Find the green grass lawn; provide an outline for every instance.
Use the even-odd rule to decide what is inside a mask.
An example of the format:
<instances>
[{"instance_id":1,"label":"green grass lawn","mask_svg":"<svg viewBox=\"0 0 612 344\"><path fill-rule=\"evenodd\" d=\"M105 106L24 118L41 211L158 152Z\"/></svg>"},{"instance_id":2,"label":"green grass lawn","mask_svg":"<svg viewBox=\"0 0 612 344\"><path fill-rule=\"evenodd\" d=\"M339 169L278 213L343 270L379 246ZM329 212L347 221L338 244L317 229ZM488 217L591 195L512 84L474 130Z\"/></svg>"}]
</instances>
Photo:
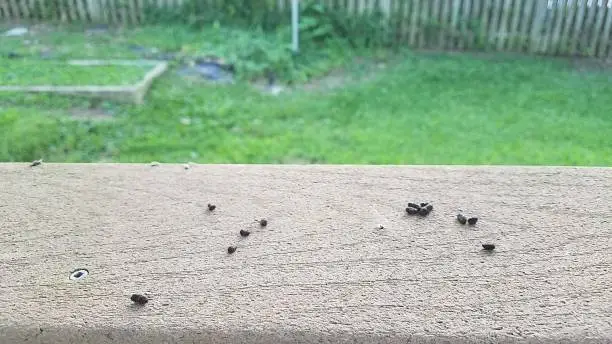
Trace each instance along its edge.
<instances>
[{"instance_id":1,"label":"green grass lawn","mask_svg":"<svg viewBox=\"0 0 612 344\"><path fill-rule=\"evenodd\" d=\"M106 86L110 85L115 86L132 85L142 80L147 71L153 68L152 66L104 65L93 65L89 66L75 65L71 65L65 62L57 61L35 60L21 59L17 60L11 59L0 59L0 86L35 86L42 85L65 86L83 86L87 85Z\"/></svg>"},{"instance_id":2,"label":"green grass lawn","mask_svg":"<svg viewBox=\"0 0 612 344\"><path fill-rule=\"evenodd\" d=\"M400 53L388 59L387 68L364 80L351 82L330 91L296 91L275 97L261 93L243 82L227 86L213 86L187 81L170 71L155 83L144 106L102 104L115 114L113 121L77 121L65 116L74 108L88 103L83 100L35 96L0 97L0 161L27 161L42 157L47 161L77 162L90 161L146 162L259 163L424 164L496 164L612 166L612 70L578 71L568 61L499 55L476 56L466 54ZM154 28L106 39L107 48L96 47L115 58L128 56L131 52L120 50L117 41L144 44L170 45L171 37L165 37ZM342 61L353 61L355 56L304 52L306 62L295 68L315 76L342 65ZM92 57L73 47L84 42L78 34L73 34L62 49L71 58ZM200 36L180 33L182 50L207 50L197 44ZM357 75L367 64L345 68L345 73ZM220 38L211 35L208 41L222 42ZM224 46L225 53L231 56L232 50Z\"/></svg>"}]
</instances>

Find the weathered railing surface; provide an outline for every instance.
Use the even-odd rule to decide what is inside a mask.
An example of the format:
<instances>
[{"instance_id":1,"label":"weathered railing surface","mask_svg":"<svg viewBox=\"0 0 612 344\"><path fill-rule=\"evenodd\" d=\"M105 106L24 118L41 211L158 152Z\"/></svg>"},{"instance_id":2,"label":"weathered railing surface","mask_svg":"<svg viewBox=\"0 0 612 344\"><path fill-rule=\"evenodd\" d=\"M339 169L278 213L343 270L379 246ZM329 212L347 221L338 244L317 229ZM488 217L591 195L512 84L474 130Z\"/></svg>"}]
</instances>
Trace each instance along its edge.
<instances>
[{"instance_id":1,"label":"weathered railing surface","mask_svg":"<svg viewBox=\"0 0 612 344\"><path fill-rule=\"evenodd\" d=\"M24 164L0 164L0 343L42 343L349 343L485 343L609 343L612 336L612 294L612 168L486 167L404 167L213 165L176 165L44 164L32 168ZM431 202L435 209L427 216L406 215L405 208L408 202ZM461 225L454 218L459 211L480 218L475 226ZM134 292L147 295L150 302L139 307L129 299ZM89 273L74 281L68 277L75 269L87 269ZM483 251L481 243L495 243L495 251ZM239 230L250 230L250 236L241 237ZM228 245L238 247L232 255L227 252ZM265 228L255 220L267 218ZM208 202L217 206L208 211Z\"/></svg>"},{"instance_id":2,"label":"weathered railing surface","mask_svg":"<svg viewBox=\"0 0 612 344\"><path fill-rule=\"evenodd\" d=\"M576 55L605 58L612 58L612 1L607 0L365 0L320 0L321 3L334 10L344 11L356 15L378 11L387 17L388 33L396 38L398 44L419 48L454 49L481 49L537 53L553 55ZM47 21L108 23L116 25L133 25L145 22L145 14L150 7L169 11L191 1L190 6L196 6L202 11L214 11L224 4L225 0L0 0L0 21L39 20ZM272 11L285 11L287 16L291 0L267 0L267 7Z\"/></svg>"}]
</instances>

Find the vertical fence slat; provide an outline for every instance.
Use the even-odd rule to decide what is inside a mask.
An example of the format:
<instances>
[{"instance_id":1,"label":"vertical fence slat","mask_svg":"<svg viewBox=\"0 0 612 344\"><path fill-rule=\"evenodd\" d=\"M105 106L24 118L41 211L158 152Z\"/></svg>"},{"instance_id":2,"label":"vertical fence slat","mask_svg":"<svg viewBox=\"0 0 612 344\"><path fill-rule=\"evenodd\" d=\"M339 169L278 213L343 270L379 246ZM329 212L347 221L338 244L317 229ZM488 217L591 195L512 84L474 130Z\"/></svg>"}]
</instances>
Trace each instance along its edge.
<instances>
[{"instance_id":1,"label":"vertical fence slat","mask_svg":"<svg viewBox=\"0 0 612 344\"><path fill-rule=\"evenodd\" d=\"M45 5L45 0L34 0L36 3L37 12L38 14L37 19L41 20L45 20L48 19L46 6Z\"/></svg>"},{"instance_id":2,"label":"vertical fence slat","mask_svg":"<svg viewBox=\"0 0 612 344\"><path fill-rule=\"evenodd\" d=\"M417 48L424 48L426 45L426 30L428 29L430 17L429 12L430 0L422 0L420 6L421 10L419 15L420 19L419 21L420 25L418 25Z\"/></svg>"},{"instance_id":3,"label":"vertical fence slat","mask_svg":"<svg viewBox=\"0 0 612 344\"><path fill-rule=\"evenodd\" d=\"M399 14L400 19L399 32L399 44L403 44L407 41L408 31L409 30L408 23L409 5L408 1L398 0L399 6Z\"/></svg>"},{"instance_id":4,"label":"vertical fence slat","mask_svg":"<svg viewBox=\"0 0 612 344\"><path fill-rule=\"evenodd\" d=\"M419 7L421 0L412 0L411 12L410 21L410 45L412 46L416 46L416 41L418 26L420 11L421 10Z\"/></svg>"},{"instance_id":5,"label":"vertical fence slat","mask_svg":"<svg viewBox=\"0 0 612 344\"><path fill-rule=\"evenodd\" d=\"M469 37L470 35L468 31L468 23L470 19L471 4L471 0L464 0L461 7L460 12L459 20L460 20L459 24L460 28L460 36L458 48L463 49L469 45L470 38Z\"/></svg>"},{"instance_id":6,"label":"vertical fence slat","mask_svg":"<svg viewBox=\"0 0 612 344\"><path fill-rule=\"evenodd\" d=\"M396 30L397 30L396 35L396 43L399 46L403 45L404 41L404 33L406 21L406 15L405 17L406 7L406 1L402 1L396 0L396 5L397 21L398 19Z\"/></svg>"},{"instance_id":7,"label":"vertical fence slat","mask_svg":"<svg viewBox=\"0 0 612 344\"><path fill-rule=\"evenodd\" d=\"M517 37L519 36L519 23L521 12L522 0L514 0L514 5L512 9L512 20L510 26L509 33L508 50L516 50L518 47Z\"/></svg>"},{"instance_id":8,"label":"vertical fence slat","mask_svg":"<svg viewBox=\"0 0 612 344\"><path fill-rule=\"evenodd\" d=\"M88 18L83 4L83 0L76 0L76 7L78 15L81 21L86 22L88 22Z\"/></svg>"},{"instance_id":9,"label":"vertical fence slat","mask_svg":"<svg viewBox=\"0 0 612 344\"><path fill-rule=\"evenodd\" d=\"M452 0L452 10L450 28L451 35L449 47L450 49L454 49L458 46L459 34L460 30L459 29L459 19L461 4L461 0Z\"/></svg>"},{"instance_id":10,"label":"vertical fence slat","mask_svg":"<svg viewBox=\"0 0 612 344\"><path fill-rule=\"evenodd\" d=\"M441 21L440 44L439 49L445 49L449 48L449 44L451 40L450 37L451 28L449 24L449 17L451 10L452 0L442 0L442 5L440 21Z\"/></svg>"},{"instance_id":11,"label":"vertical fence slat","mask_svg":"<svg viewBox=\"0 0 612 344\"><path fill-rule=\"evenodd\" d=\"M582 37L579 41L579 54L584 56L588 54L589 44L588 38L592 32L594 26L595 12L592 2L597 0L592 0L587 2L587 6L585 18L583 25Z\"/></svg>"},{"instance_id":12,"label":"vertical fence slat","mask_svg":"<svg viewBox=\"0 0 612 344\"><path fill-rule=\"evenodd\" d=\"M15 17L13 13L14 13L12 6L12 1L10 0L4 0L4 1L6 4L5 13L5 17L11 20L12 20L19 19Z\"/></svg>"},{"instance_id":13,"label":"vertical fence slat","mask_svg":"<svg viewBox=\"0 0 612 344\"><path fill-rule=\"evenodd\" d=\"M480 11L480 0L474 0L469 2L471 7L468 19L467 26L469 37L467 44L467 49L473 49L476 44L478 32L477 31L477 23L479 19Z\"/></svg>"},{"instance_id":14,"label":"vertical fence slat","mask_svg":"<svg viewBox=\"0 0 612 344\"><path fill-rule=\"evenodd\" d=\"M128 5L131 23L134 25L138 24L139 22L138 17L138 8L136 4L136 0L128 0Z\"/></svg>"},{"instance_id":15,"label":"vertical fence slat","mask_svg":"<svg viewBox=\"0 0 612 344\"><path fill-rule=\"evenodd\" d=\"M587 4L591 5L587 9L588 16L584 24L585 31L583 36L579 43L581 47L579 52L583 55L590 55L590 44L589 39L591 35L593 35L594 31L595 23L597 8L596 4L598 0L593 0Z\"/></svg>"},{"instance_id":16,"label":"vertical fence slat","mask_svg":"<svg viewBox=\"0 0 612 344\"><path fill-rule=\"evenodd\" d=\"M76 5L75 1L79 1L77 0L69 0L68 2L67 0L68 13L70 16L70 21L78 21L79 19L79 17L76 11Z\"/></svg>"},{"instance_id":17,"label":"vertical fence slat","mask_svg":"<svg viewBox=\"0 0 612 344\"><path fill-rule=\"evenodd\" d=\"M2 16L1 17L6 20L10 20L10 16L8 6L8 2L7 4L6 0L0 0L0 7L2 14Z\"/></svg>"},{"instance_id":18,"label":"vertical fence slat","mask_svg":"<svg viewBox=\"0 0 612 344\"><path fill-rule=\"evenodd\" d=\"M532 19L531 31L530 36L530 52L534 53L538 52L541 44L542 38L542 30L544 23L545 16L547 8L547 4L546 1L536 0L535 13Z\"/></svg>"},{"instance_id":19,"label":"vertical fence slat","mask_svg":"<svg viewBox=\"0 0 612 344\"><path fill-rule=\"evenodd\" d=\"M499 28L499 34L497 44L497 50L500 51L506 50L509 44L509 40L510 34L508 29L512 8L513 10L513 5L511 0L505 0L501 8L502 9L501 20Z\"/></svg>"},{"instance_id":20,"label":"vertical fence slat","mask_svg":"<svg viewBox=\"0 0 612 344\"><path fill-rule=\"evenodd\" d=\"M64 23L68 21L69 17L67 12L65 8L65 2L63 1L58 1L56 7L57 5L57 11L59 16L59 20Z\"/></svg>"},{"instance_id":21,"label":"vertical fence slat","mask_svg":"<svg viewBox=\"0 0 612 344\"><path fill-rule=\"evenodd\" d=\"M518 43L520 47L518 51L522 52L526 52L529 50L530 38L530 34L532 19L533 14L534 16L534 0L524 0L523 8L522 13L520 20L519 27L519 36Z\"/></svg>"},{"instance_id":22,"label":"vertical fence slat","mask_svg":"<svg viewBox=\"0 0 612 344\"><path fill-rule=\"evenodd\" d=\"M554 53L553 39L555 27L556 27L559 20L562 20L561 13L559 9L559 0L556 1L550 9L547 9L547 19L544 26L544 35L540 49L541 54L549 54Z\"/></svg>"},{"instance_id":23,"label":"vertical fence slat","mask_svg":"<svg viewBox=\"0 0 612 344\"><path fill-rule=\"evenodd\" d=\"M110 17L113 24L116 25L120 23L120 17L118 12L119 8L116 3L117 0L108 0Z\"/></svg>"},{"instance_id":24,"label":"vertical fence slat","mask_svg":"<svg viewBox=\"0 0 612 344\"><path fill-rule=\"evenodd\" d=\"M551 47L551 43L555 24L558 19L558 3L553 3L553 6L549 9L547 7L546 19L545 24L543 28L544 32L543 38L539 49L540 53L545 54L549 54Z\"/></svg>"},{"instance_id":25,"label":"vertical fence slat","mask_svg":"<svg viewBox=\"0 0 612 344\"><path fill-rule=\"evenodd\" d=\"M571 30L573 24L576 18L576 11L578 7L576 1L568 1L565 8L565 21L563 26L563 30L561 34L558 52L563 55L568 54L570 50L570 46L569 46Z\"/></svg>"},{"instance_id":26,"label":"vertical fence slat","mask_svg":"<svg viewBox=\"0 0 612 344\"><path fill-rule=\"evenodd\" d=\"M392 12L391 17L393 21L392 33L393 37L393 44L397 47L401 47L401 41L402 28L404 17L402 14L404 9L403 6L405 3L405 1L394 0L392 4Z\"/></svg>"},{"instance_id":27,"label":"vertical fence slat","mask_svg":"<svg viewBox=\"0 0 612 344\"><path fill-rule=\"evenodd\" d=\"M22 18L27 20L30 19L29 1L27 0L22 0L18 1L21 3L21 8Z\"/></svg>"},{"instance_id":28,"label":"vertical fence slat","mask_svg":"<svg viewBox=\"0 0 612 344\"><path fill-rule=\"evenodd\" d=\"M429 46L439 48L441 43L441 37L443 29L442 28L443 23L440 17L440 0L433 0L432 3L431 13L431 17L430 22L433 23L433 28L431 36Z\"/></svg>"},{"instance_id":29,"label":"vertical fence slat","mask_svg":"<svg viewBox=\"0 0 612 344\"><path fill-rule=\"evenodd\" d=\"M569 8L571 1L569 0L562 0L560 6L561 4L559 11L560 19L557 24L554 30L553 35L553 40L554 54L557 54L564 49L563 46L563 40L562 38L564 29L566 26L566 22L573 20L570 15Z\"/></svg>"},{"instance_id":30,"label":"vertical fence slat","mask_svg":"<svg viewBox=\"0 0 612 344\"><path fill-rule=\"evenodd\" d=\"M19 9L18 4L14 1L16 0L9 0L9 10L11 14L11 17L15 20L19 20L20 18Z\"/></svg>"},{"instance_id":31,"label":"vertical fence slat","mask_svg":"<svg viewBox=\"0 0 612 344\"><path fill-rule=\"evenodd\" d=\"M86 7L92 22L97 23L98 23L102 21L102 13L100 0L87 0L86 5Z\"/></svg>"},{"instance_id":32,"label":"vertical fence slat","mask_svg":"<svg viewBox=\"0 0 612 344\"><path fill-rule=\"evenodd\" d=\"M146 21L146 16L145 12L146 12L147 3L143 0L136 0L137 7L138 11L138 19L139 23L145 23Z\"/></svg>"},{"instance_id":33,"label":"vertical fence slat","mask_svg":"<svg viewBox=\"0 0 612 344\"><path fill-rule=\"evenodd\" d=\"M591 38L590 46L588 51L588 55L592 57L596 56L597 52L597 43L599 42L602 32L601 32L604 21L605 9L598 4L594 4L595 12L597 12L596 16L596 20L594 25L594 29L591 32L590 38Z\"/></svg>"},{"instance_id":34,"label":"vertical fence slat","mask_svg":"<svg viewBox=\"0 0 612 344\"><path fill-rule=\"evenodd\" d=\"M489 15L492 4L491 1L493 0L483 0L483 4L481 12L480 27L480 32L478 41L479 43L479 48L483 49L487 47L488 32L489 26Z\"/></svg>"},{"instance_id":35,"label":"vertical fence slat","mask_svg":"<svg viewBox=\"0 0 612 344\"><path fill-rule=\"evenodd\" d=\"M29 10L30 16L30 18L34 20L38 19L37 16L37 8L36 1L34 0L28 0L28 4L27 5Z\"/></svg>"},{"instance_id":36,"label":"vertical fence slat","mask_svg":"<svg viewBox=\"0 0 612 344\"><path fill-rule=\"evenodd\" d=\"M606 52L609 48L610 54L612 54L612 48L610 48L610 39L611 39L610 35L612 28L612 9L608 7L604 8L606 15L606 19L603 31L603 35L599 42L599 46L597 56L600 57L606 57Z\"/></svg>"},{"instance_id":37,"label":"vertical fence slat","mask_svg":"<svg viewBox=\"0 0 612 344\"><path fill-rule=\"evenodd\" d=\"M100 2L99 8L100 10L101 16L100 18L102 23L110 23L111 21L110 22L109 6L108 1L111 1L109 0L99 0Z\"/></svg>"},{"instance_id":38,"label":"vertical fence slat","mask_svg":"<svg viewBox=\"0 0 612 344\"><path fill-rule=\"evenodd\" d=\"M123 26L125 26L129 25L128 8L127 9L128 3L127 5L126 0L118 0L118 3L115 5L118 7L118 11L117 11L120 15L120 21Z\"/></svg>"},{"instance_id":39,"label":"vertical fence slat","mask_svg":"<svg viewBox=\"0 0 612 344\"><path fill-rule=\"evenodd\" d=\"M499 16L501 9L501 0L495 0L494 2L493 9L490 14L490 24L488 44L493 48L496 47L496 43L499 38Z\"/></svg>"},{"instance_id":40,"label":"vertical fence slat","mask_svg":"<svg viewBox=\"0 0 612 344\"><path fill-rule=\"evenodd\" d=\"M577 4L578 8L576 19L573 28L572 40L570 46L570 54L574 55L577 53L579 41L580 40L586 8L586 0L577 0Z\"/></svg>"}]
</instances>

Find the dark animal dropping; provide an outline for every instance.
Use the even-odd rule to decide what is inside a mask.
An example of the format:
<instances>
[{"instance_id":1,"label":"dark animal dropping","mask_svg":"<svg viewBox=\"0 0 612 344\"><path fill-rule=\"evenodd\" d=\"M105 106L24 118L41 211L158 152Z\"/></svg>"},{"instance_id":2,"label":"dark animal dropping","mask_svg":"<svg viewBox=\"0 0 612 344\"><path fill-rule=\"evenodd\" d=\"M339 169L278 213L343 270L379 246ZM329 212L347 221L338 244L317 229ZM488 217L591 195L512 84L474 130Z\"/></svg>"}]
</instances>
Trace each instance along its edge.
<instances>
[{"instance_id":1,"label":"dark animal dropping","mask_svg":"<svg viewBox=\"0 0 612 344\"><path fill-rule=\"evenodd\" d=\"M457 216L457 220L460 224L465 225L467 222L467 218L461 214L458 214Z\"/></svg>"},{"instance_id":2,"label":"dark animal dropping","mask_svg":"<svg viewBox=\"0 0 612 344\"><path fill-rule=\"evenodd\" d=\"M237 248L234 246L229 246L231 247L228 247L227 251L230 255L231 254L235 252Z\"/></svg>"},{"instance_id":3,"label":"dark animal dropping","mask_svg":"<svg viewBox=\"0 0 612 344\"><path fill-rule=\"evenodd\" d=\"M406 211L409 215L416 215L419 211L419 209L410 207L408 207L407 206Z\"/></svg>"},{"instance_id":4,"label":"dark animal dropping","mask_svg":"<svg viewBox=\"0 0 612 344\"><path fill-rule=\"evenodd\" d=\"M242 237L246 237L250 235L250 232L246 230L240 230L240 234Z\"/></svg>"},{"instance_id":5,"label":"dark animal dropping","mask_svg":"<svg viewBox=\"0 0 612 344\"><path fill-rule=\"evenodd\" d=\"M145 296L138 294L133 294L130 299L135 303L142 305L146 304L148 302L148 298Z\"/></svg>"},{"instance_id":6,"label":"dark animal dropping","mask_svg":"<svg viewBox=\"0 0 612 344\"><path fill-rule=\"evenodd\" d=\"M207 206L209 211L214 211L216 209L216 205L212 204L209 203Z\"/></svg>"},{"instance_id":7,"label":"dark animal dropping","mask_svg":"<svg viewBox=\"0 0 612 344\"><path fill-rule=\"evenodd\" d=\"M423 216L427 216L429 214L429 210L426 208L420 208L418 211L419 215Z\"/></svg>"},{"instance_id":8,"label":"dark animal dropping","mask_svg":"<svg viewBox=\"0 0 612 344\"><path fill-rule=\"evenodd\" d=\"M263 227L267 226L268 222L266 219L261 219L259 222L259 224Z\"/></svg>"},{"instance_id":9,"label":"dark animal dropping","mask_svg":"<svg viewBox=\"0 0 612 344\"><path fill-rule=\"evenodd\" d=\"M424 203L420 203L420 207L425 207L429 204L426 202Z\"/></svg>"},{"instance_id":10,"label":"dark animal dropping","mask_svg":"<svg viewBox=\"0 0 612 344\"><path fill-rule=\"evenodd\" d=\"M414 203L410 203L412 202L408 203L408 207L418 209L421 207L418 204Z\"/></svg>"},{"instance_id":11,"label":"dark animal dropping","mask_svg":"<svg viewBox=\"0 0 612 344\"><path fill-rule=\"evenodd\" d=\"M478 219L479 218L473 217L471 219L470 217L467 221L469 225L475 225L477 223Z\"/></svg>"},{"instance_id":12,"label":"dark animal dropping","mask_svg":"<svg viewBox=\"0 0 612 344\"><path fill-rule=\"evenodd\" d=\"M491 251L495 249L495 245L493 244L482 244L483 249L489 251Z\"/></svg>"},{"instance_id":13,"label":"dark animal dropping","mask_svg":"<svg viewBox=\"0 0 612 344\"><path fill-rule=\"evenodd\" d=\"M426 208L428 212L431 212L433 210L433 206L430 204L429 204L425 206L425 210Z\"/></svg>"}]
</instances>

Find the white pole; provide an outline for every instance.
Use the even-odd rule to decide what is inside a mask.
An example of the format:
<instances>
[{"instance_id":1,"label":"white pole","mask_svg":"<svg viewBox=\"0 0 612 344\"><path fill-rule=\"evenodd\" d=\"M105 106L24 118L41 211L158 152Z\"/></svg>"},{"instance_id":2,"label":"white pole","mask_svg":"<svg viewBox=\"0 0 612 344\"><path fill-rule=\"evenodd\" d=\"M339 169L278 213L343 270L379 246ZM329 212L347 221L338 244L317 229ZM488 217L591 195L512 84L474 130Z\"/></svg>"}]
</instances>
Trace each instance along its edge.
<instances>
[{"instance_id":1,"label":"white pole","mask_svg":"<svg viewBox=\"0 0 612 344\"><path fill-rule=\"evenodd\" d=\"M292 0L292 48L294 53L298 53L299 49L299 5L298 0Z\"/></svg>"}]
</instances>

